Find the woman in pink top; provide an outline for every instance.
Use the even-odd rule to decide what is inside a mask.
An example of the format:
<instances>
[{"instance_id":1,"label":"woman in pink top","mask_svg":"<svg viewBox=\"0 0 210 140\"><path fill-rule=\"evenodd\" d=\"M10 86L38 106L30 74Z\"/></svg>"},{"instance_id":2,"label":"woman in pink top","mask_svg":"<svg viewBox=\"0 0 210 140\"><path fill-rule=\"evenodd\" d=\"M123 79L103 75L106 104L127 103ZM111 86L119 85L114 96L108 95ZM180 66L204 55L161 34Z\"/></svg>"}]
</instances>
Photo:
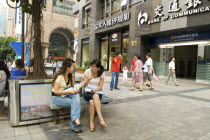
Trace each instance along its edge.
<instances>
[{"instance_id":1,"label":"woman in pink top","mask_svg":"<svg viewBox=\"0 0 210 140\"><path fill-rule=\"evenodd\" d=\"M133 76L132 84L132 88L130 88L130 90L134 90L134 85L136 82L140 82L140 86L139 89L140 87L139 91L144 91L142 89L143 75L143 71L142 70L143 64L139 55L138 54L138 59L135 63L134 78Z\"/></svg>"}]
</instances>

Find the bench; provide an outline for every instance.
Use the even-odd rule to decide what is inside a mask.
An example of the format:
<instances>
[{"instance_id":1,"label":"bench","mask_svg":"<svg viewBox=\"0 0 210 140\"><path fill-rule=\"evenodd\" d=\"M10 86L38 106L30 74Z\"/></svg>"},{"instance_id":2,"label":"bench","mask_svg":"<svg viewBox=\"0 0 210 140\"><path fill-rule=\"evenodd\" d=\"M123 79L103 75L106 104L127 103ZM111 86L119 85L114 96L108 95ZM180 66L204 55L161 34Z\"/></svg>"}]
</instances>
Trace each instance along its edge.
<instances>
[{"instance_id":1,"label":"bench","mask_svg":"<svg viewBox=\"0 0 210 140\"><path fill-rule=\"evenodd\" d=\"M51 109L52 110L54 111L56 115L55 116L55 122L56 124L59 123L59 118L61 109L64 108L66 107L64 107L58 106L51 101L53 100L49 100L48 105ZM107 96L103 95L102 99L101 100L101 104L108 104L108 103L113 101L113 99ZM86 101L85 101L83 97L80 97L80 103L83 107L83 105L87 105L90 104Z\"/></svg>"}]
</instances>

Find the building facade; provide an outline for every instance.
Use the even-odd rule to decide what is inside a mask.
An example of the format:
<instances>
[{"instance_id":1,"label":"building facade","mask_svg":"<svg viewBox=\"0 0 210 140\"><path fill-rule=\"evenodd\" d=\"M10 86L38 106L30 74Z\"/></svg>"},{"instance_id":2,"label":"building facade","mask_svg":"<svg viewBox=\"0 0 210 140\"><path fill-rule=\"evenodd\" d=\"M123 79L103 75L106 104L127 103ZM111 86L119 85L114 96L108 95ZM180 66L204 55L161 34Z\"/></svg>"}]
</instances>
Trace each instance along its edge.
<instances>
[{"instance_id":1,"label":"building facade","mask_svg":"<svg viewBox=\"0 0 210 140\"><path fill-rule=\"evenodd\" d=\"M75 21L74 23L75 16L72 12L72 8L75 3L75 0L64 0L61 2L58 0L45 0L46 8L43 9L43 32L42 41L43 51L45 59L49 62L53 59L61 59L69 57L73 57L74 32L74 27ZM15 10L10 8L9 10L8 17L8 21L7 36L11 36L15 37L20 38L21 34L21 31L20 33L22 27L18 25L20 19L20 23L21 21L21 10ZM26 34L30 34L29 30L30 28L30 16L26 14L26 19L25 23L26 27ZM26 40L27 42L29 39L29 35Z\"/></svg>"},{"instance_id":2,"label":"building facade","mask_svg":"<svg viewBox=\"0 0 210 140\"><path fill-rule=\"evenodd\" d=\"M145 57L146 53L151 53L154 63L154 68L156 75L164 77L168 72L168 66L171 56L177 56L176 67L176 73L178 78L191 79L199 83L210 83L210 0L162 0L112 0L87 0L81 2L82 8L73 11L80 13L79 24L79 39L78 64L83 65L84 61L88 58L91 60L97 58L101 60L107 70L110 69L110 62L116 52L119 51L123 54L123 65L127 65L130 66L134 54L140 54L143 62L147 59Z\"/></svg>"},{"instance_id":3,"label":"building facade","mask_svg":"<svg viewBox=\"0 0 210 140\"><path fill-rule=\"evenodd\" d=\"M6 35L7 21L7 6L5 4L1 3L0 4L0 36L5 37Z\"/></svg>"}]
</instances>

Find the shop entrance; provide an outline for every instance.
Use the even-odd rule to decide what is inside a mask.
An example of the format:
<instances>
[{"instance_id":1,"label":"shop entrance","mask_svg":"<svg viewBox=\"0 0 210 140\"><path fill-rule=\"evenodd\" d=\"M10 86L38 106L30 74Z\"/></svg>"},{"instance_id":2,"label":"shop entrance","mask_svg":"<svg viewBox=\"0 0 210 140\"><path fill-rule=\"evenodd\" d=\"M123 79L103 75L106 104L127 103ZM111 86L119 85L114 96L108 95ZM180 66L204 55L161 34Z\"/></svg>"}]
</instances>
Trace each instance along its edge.
<instances>
[{"instance_id":1,"label":"shop entrance","mask_svg":"<svg viewBox=\"0 0 210 140\"><path fill-rule=\"evenodd\" d=\"M176 63L176 76L180 78L192 79L196 79L196 73L197 63L197 59L198 45L194 45L190 46L175 46L174 49L174 56L177 57Z\"/></svg>"},{"instance_id":2,"label":"shop entrance","mask_svg":"<svg viewBox=\"0 0 210 140\"><path fill-rule=\"evenodd\" d=\"M178 78L191 79L195 80L196 79L197 63L198 49L198 45L194 45L176 46L166 46L160 45L159 48L152 49L151 52L154 63L154 65L155 73L160 76L167 76L169 67L170 60L174 55L176 58L176 64L175 62L176 68L176 75Z\"/></svg>"}]
</instances>

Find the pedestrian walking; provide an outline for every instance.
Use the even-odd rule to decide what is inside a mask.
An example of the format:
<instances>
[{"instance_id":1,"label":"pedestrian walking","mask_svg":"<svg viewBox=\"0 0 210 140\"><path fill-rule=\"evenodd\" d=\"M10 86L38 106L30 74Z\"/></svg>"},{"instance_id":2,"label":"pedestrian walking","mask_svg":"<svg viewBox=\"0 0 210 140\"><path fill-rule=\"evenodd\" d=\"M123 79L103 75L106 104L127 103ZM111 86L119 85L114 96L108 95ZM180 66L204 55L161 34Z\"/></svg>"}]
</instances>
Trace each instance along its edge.
<instances>
[{"instance_id":1,"label":"pedestrian walking","mask_svg":"<svg viewBox=\"0 0 210 140\"><path fill-rule=\"evenodd\" d=\"M138 58L138 54L135 54L133 59L131 63L131 67L130 72L132 72L132 79L134 77L135 63Z\"/></svg>"},{"instance_id":2,"label":"pedestrian walking","mask_svg":"<svg viewBox=\"0 0 210 140\"><path fill-rule=\"evenodd\" d=\"M146 82L148 80L150 84L150 90L154 90L152 79L153 65L153 61L151 57L151 54L149 53L147 53L146 56L147 61L145 62L144 67L143 80L142 87L145 81Z\"/></svg>"},{"instance_id":3,"label":"pedestrian walking","mask_svg":"<svg viewBox=\"0 0 210 140\"><path fill-rule=\"evenodd\" d=\"M139 90L139 91L143 91L142 87L143 83L142 85L143 81L143 74L142 67L143 69L143 64L141 60L140 56L137 56L138 59L137 60L135 63L134 76L132 80L132 88L131 86L130 90L134 90L134 87L135 83L139 82L140 83Z\"/></svg>"},{"instance_id":4,"label":"pedestrian walking","mask_svg":"<svg viewBox=\"0 0 210 140\"><path fill-rule=\"evenodd\" d=\"M177 86L178 86L176 79L175 67L175 63L176 59L177 58L173 57L172 56L171 61L169 64L169 70L168 77L165 83L166 85L172 76L173 81L176 87Z\"/></svg>"},{"instance_id":5,"label":"pedestrian walking","mask_svg":"<svg viewBox=\"0 0 210 140\"><path fill-rule=\"evenodd\" d=\"M53 71L53 76L56 72L57 65L56 61L52 61Z\"/></svg>"},{"instance_id":6,"label":"pedestrian walking","mask_svg":"<svg viewBox=\"0 0 210 140\"><path fill-rule=\"evenodd\" d=\"M111 68L112 74L112 76L110 84L110 90L117 89L119 90L118 85L119 76L120 70L120 66L122 63L122 57L120 52L116 52L116 57L113 58L111 64L111 66L112 70Z\"/></svg>"},{"instance_id":7,"label":"pedestrian walking","mask_svg":"<svg viewBox=\"0 0 210 140\"><path fill-rule=\"evenodd\" d=\"M123 81L122 79L123 85L127 85L128 75L128 71L129 73L127 66L126 65L122 67L124 68L122 69L123 73Z\"/></svg>"}]
</instances>

